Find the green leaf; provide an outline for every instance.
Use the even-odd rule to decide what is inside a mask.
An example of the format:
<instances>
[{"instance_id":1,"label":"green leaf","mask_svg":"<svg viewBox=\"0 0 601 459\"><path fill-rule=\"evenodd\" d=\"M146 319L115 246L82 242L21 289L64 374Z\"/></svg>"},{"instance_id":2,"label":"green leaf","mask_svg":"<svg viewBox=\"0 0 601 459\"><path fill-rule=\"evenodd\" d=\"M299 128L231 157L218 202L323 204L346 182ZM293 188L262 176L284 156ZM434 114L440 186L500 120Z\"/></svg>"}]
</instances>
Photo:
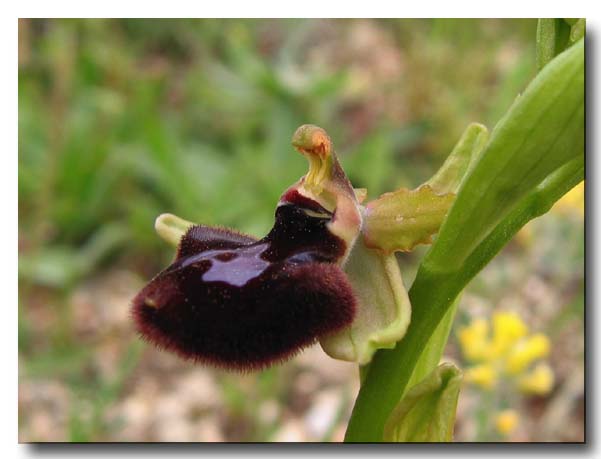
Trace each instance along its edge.
<instances>
[{"instance_id":1,"label":"green leaf","mask_svg":"<svg viewBox=\"0 0 601 459\"><path fill-rule=\"evenodd\" d=\"M432 248L423 260L409 294L412 307L412 321L402 341L392 350L380 350L373 358L357 399L347 430L346 441L382 441L385 421L398 401L407 390L425 351L432 352L426 345L464 287L498 252L524 224L548 211L551 205L584 177L584 46L582 40L548 63L493 131L490 141L477 164L464 182Z\"/></svg>"},{"instance_id":2,"label":"green leaf","mask_svg":"<svg viewBox=\"0 0 601 459\"><path fill-rule=\"evenodd\" d=\"M570 25L562 19L548 18L543 18L538 21L536 44L537 53L536 57L537 67L539 71L557 55L565 49L569 44L570 32Z\"/></svg>"},{"instance_id":3,"label":"green leaf","mask_svg":"<svg viewBox=\"0 0 601 459\"><path fill-rule=\"evenodd\" d=\"M548 212L556 201L584 179L584 155L580 154L570 161L552 173L527 196L518 205L477 248L474 252L466 261L464 269L461 271L459 281L464 285L486 265L502 248L527 222Z\"/></svg>"},{"instance_id":4,"label":"green leaf","mask_svg":"<svg viewBox=\"0 0 601 459\"><path fill-rule=\"evenodd\" d=\"M586 20L583 18L578 20L573 24L571 24L570 39L570 43L574 43L584 37L586 28Z\"/></svg>"},{"instance_id":5,"label":"green leaf","mask_svg":"<svg viewBox=\"0 0 601 459\"><path fill-rule=\"evenodd\" d=\"M554 59L553 63L544 68L530 84L522 96L517 99L503 119L499 122L493 131L490 140L477 165L460 188L458 196L430 253L428 263L441 270L450 271L458 270L475 247L506 217L519 200L523 198L546 177L578 154L582 154L584 147L584 45L583 40Z\"/></svg>"},{"instance_id":6,"label":"green leaf","mask_svg":"<svg viewBox=\"0 0 601 459\"><path fill-rule=\"evenodd\" d=\"M389 442L452 442L457 403L462 377L460 370L452 364L445 363L439 366L423 380L411 388L394 409L385 425L383 440Z\"/></svg>"},{"instance_id":7,"label":"green leaf","mask_svg":"<svg viewBox=\"0 0 601 459\"><path fill-rule=\"evenodd\" d=\"M367 364L378 349L391 348L404 336L410 321L411 307L401 276L400 270L394 254L386 255L377 250L371 249L365 246L360 236L344 268L358 300L357 316L350 327L338 333L321 339L321 344L325 352L334 358L357 362L361 365Z\"/></svg>"},{"instance_id":8,"label":"green leaf","mask_svg":"<svg viewBox=\"0 0 601 459\"><path fill-rule=\"evenodd\" d=\"M537 69L540 70L557 55L584 37L586 22L584 18L580 19L543 18L538 20L537 35Z\"/></svg>"}]
</instances>

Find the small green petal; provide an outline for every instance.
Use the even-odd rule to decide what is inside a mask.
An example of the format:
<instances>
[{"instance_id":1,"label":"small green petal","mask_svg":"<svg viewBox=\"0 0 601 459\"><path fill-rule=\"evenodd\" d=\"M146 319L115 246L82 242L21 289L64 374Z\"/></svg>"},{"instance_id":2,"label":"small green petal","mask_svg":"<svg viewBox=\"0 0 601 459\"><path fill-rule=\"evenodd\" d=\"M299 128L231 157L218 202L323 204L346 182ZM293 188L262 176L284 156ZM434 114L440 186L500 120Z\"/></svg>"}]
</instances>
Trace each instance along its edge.
<instances>
[{"instance_id":1,"label":"small green petal","mask_svg":"<svg viewBox=\"0 0 601 459\"><path fill-rule=\"evenodd\" d=\"M436 233L444 220L449 209L455 197L453 193L439 195L428 185L423 185L416 190L400 189L394 192L386 193L376 200L368 203L364 217L364 226L363 231L367 247L380 249L386 253L391 253L395 251L410 251L418 244L427 244L432 242L431 236Z\"/></svg>"},{"instance_id":2,"label":"small green petal","mask_svg":"<svg viewBox=\"0 0 601 459\"><path fill-rule=\"evenodd\" d=\"M159 236L167 242L175 247L177 247L182 237L194 223L187 221L176 216L175 215L166 213L167 214L161 214L155 221L155 229Z\"/></svg>"}]
</instances>

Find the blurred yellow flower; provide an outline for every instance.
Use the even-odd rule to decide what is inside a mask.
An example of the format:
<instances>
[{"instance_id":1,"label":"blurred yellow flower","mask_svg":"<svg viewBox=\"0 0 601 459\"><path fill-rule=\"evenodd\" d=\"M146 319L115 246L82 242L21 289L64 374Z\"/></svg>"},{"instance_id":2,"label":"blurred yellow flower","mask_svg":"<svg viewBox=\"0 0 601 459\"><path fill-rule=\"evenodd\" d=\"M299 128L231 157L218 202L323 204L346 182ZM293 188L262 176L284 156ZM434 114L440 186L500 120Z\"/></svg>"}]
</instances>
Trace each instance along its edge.
<instances>
[{"instance_id":1,"label":"blurred yellow flower","mask_svg":"<svg viewBox=\"0 0 601 459\"><path fill-rule=\"evenodd\" d=\"M496 385L498 376L496 370L493 365L487 364L481 364L468 368L464 373L464 381L480 386L484 389L492 389Z\"/></svg>"},{"instance_id":2,"label":"blurred yellow flower","mask_svg":"<svg viewBox=\"0 0 601 459\"><path fill-rule=\"evenodd\" d=\"M492 352L491 358L499 358L506 354L511 347L520 339L528 333L528 328L517 314L509 312L499 312L494 314L492 319L493 325Z\"/></svg>"},{"instance_id":3,"label":"blurred yellow flower","mask_svg":"<svg viewBox=\"0 0 601 459\"><path fill-rule=\"evenodd\" d=\"M507 358L506 368L509 373L513 374L517 374L523 371L534 361L548 356L550 349L550 340L544 335L540 333L532 336L518 343L511 349Z\"/></svg>"},{"instance_id":4,"label":"blurred yellow flower","mask_svg":"<svg viewBox=\"0 0 601 459\"><path fill-rule=\"evenodd\" d=\"M492 319L492 334L489 321L481 318L475 319L468 325L459 330L458 337L462 352L467 360L477 364L465 370L465 381L481 387L488 390L494 388L500 378L504 375L515 379L518 388L527 393L543 394L548 392L553 384L553 373L550 365L540 363L530 372L526 373L535 362L548 356L550 352L551 343L548 337L541 333L529 335L528 327L516 313L510 312L494 312Z\"/></svg>"},{"instance_id":5,"label":"blurred yellow flower","mask_svg":"<svg viewBox=\"0 0 601 459\"><path fill-rule=\"evenodd\" d=\"M467 326L460 330L458 335L461 347L466 358L471 361L476 362L484 360L488 358L489 350L490 346L488 342L489 326L488 322L483 319L475 319Z\"/></svg>"},{"instance_id":6,"label":"blurred yellow flower","mask_svg":"<svg viewBox=\"0 0 601 459\"><path fill-rule=\"evenodd\" d=\"M539 363L532 371L520 377L518 381L519 389L526 393L540 395L546 395L552 390L554 382L554 375L550 366L545 363Z\"/></svg>"},{"instance_id":7,"label":"blurred yellow flower","mask_svg":"<svg viewBox=\"0 0 601 459\"><path fill-rule=\"evenodd\" d=\"M582 181L567 193L559 200L555 204L552 209L554 212L563 213L571 213L578 212L582 216L584 216L585 206L585 188L584 181Z\"/></svg>"},{"instance_id":8,"label":"blurred yellow flower","mask_svg":"<svg viewBox=\"0 0 601 459\"><path fill-rule=\"evenodd\" d=\"M518 413L514 410L509 409L502 411L495 416L495 425L498 432L504 435L507 435L513 432L517 426L519 421Z\"/></svg>"}]
</instances>

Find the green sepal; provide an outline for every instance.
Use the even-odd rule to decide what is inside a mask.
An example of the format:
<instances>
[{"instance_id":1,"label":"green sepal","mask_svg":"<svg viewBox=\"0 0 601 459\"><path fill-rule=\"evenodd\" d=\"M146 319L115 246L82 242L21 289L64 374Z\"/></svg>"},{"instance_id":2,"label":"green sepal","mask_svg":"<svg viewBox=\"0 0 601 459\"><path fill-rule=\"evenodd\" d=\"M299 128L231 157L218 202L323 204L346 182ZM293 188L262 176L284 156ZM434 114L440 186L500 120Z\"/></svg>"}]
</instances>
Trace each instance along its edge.
<instances>
[{"instance_id":1,"label":"green sepal","mask_svg":"<svg viewBox=\"0 0 601 459\"><path fill-rule=\"evenodd\" d=\"M471 123L466 129L448 157L440 168L432 178L426 182L437 194L452 193L456 193L466 177L476 163L488 140L488 130L484 125L477 123Z\"/></svg>"},{"instance_id":2,"label":"green sepal","mask_svg":"<svg viewBox=\"0 0 601 459\"><path fill-rule=\"evenodd\" d=\"M410 251L418 244L428 244L432 242L432 235L437 232L454 200L455 194L476 163L488 140L488 132L485 126L473 122L466 129L451 153L433 177L423 185L414 190L402 188L396 191L384 194L377 199L367 204L364 219L363 233L368 247L380 249L387 254L396 251Z\"/></svg>"}]
</instances>

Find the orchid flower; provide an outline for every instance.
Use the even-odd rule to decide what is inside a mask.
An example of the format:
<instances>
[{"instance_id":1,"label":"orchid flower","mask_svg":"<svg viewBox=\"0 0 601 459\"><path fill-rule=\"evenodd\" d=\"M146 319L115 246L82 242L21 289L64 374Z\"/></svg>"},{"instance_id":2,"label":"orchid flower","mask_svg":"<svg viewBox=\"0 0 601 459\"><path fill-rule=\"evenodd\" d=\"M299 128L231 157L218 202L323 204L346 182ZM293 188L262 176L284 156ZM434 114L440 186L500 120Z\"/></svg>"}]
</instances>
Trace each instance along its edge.
<instances>
[{"instance_id":1,"label":"orchid flower","mask_svg":"<svg viewBox=\"0 0 601 459\"><path fill-rule=\"evenodd\" d=\"M291 145L309 161L309 172L283 193L276 207L274 227L262 240L230 229L194 224L169 214L162 214L154 225L160 236L177 247L175 260L140 291L133 301L133 315L142 338L183 357L224 368L245 371L260 369L289 358L305 347L319 341L326 352L335 358L367 364L377 349L393 347L403 336L410 321L411 309L394 252L409 250L419 243L430 243L455 196L442 186L440 194L429 184L414 190L401 189L362 206L366 191L353 189L336 156L331 139L322 128L303 124L294 134ZM438 180L448 188L448 180Z\"/></svg>"}]
</instances>

